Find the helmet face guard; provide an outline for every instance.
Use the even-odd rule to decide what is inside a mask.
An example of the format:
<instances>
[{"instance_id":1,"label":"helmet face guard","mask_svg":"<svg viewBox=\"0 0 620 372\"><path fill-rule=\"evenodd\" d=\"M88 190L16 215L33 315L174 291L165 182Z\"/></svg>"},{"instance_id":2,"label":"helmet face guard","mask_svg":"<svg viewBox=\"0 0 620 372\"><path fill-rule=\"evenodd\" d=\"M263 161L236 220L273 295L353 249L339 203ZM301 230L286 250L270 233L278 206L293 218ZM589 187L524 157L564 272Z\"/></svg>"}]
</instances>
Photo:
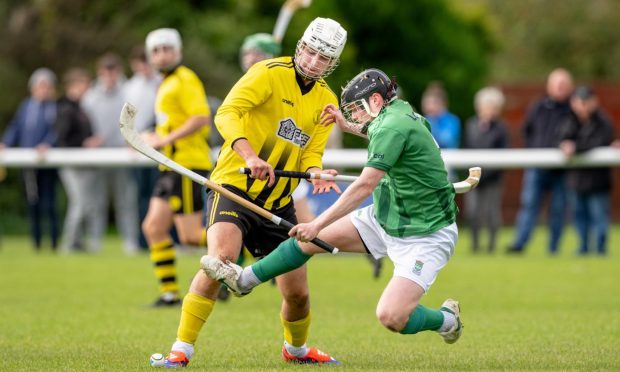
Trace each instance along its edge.
<instances>
[{"instance_id":1,"label":"helmet face guard","mask_svg":"<svg viewBox=\"0 0 620 372\"><path fill-rule=\"evenodd\" d=\"M329 76L339 64L339 58L327 55L305 43L303 40L300 40L297 45L295 57L295 68L299 75L308 80L318 80Z\"/></svg>"},{"instance_id":2,"label":"helmet face guard","mask_svg":"<svg viewBox=\"0 0 620 372\"><path fill-rule=\"evenodd\" d=\"M362 133L365 134L370 123L377 115L373 115L367 100L362 98L358 100L341 105L341 110L344 116L348 123L353 124L353 127L359 128Z\"/></svg>"},{"instance_id":3,"label":"helmet face guard","mask_svg":"<svg viewBox=\"0 0 620 372\"><path fill-rule=\"evenodd\" d=\"M325 18L316 18L310 24L297 44L295 55L295 66L297 73L307 80L318 80L326 77L333 72L338 65L340 55L346 43L347 33L336 21Z\"/></svg>"},{"instance_id":4,"label":"helmet face guard","mask_svg":"<svg viewBox=\"0 0 620 372\"><path fill-rule=\"evenodd\" d=\"M378 116L380 110L376 112L372 112L369 102L369 98L376 93L380 94L384 101L383 108L396 98L396 85L383 71L376 69L368 69L355 76L343 89L341 96L341 110L346 120L357 127L361 126L361 132L365 134L368 126L373 119Z\"/></svg>"}]
</instances>

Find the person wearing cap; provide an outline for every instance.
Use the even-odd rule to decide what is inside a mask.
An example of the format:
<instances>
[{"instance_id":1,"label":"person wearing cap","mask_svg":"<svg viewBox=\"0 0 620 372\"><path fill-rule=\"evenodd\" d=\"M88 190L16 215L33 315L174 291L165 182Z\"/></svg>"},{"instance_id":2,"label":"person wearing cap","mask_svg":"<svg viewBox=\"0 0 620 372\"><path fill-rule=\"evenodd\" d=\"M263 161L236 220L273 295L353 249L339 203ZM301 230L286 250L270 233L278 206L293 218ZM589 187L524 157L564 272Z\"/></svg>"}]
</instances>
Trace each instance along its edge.
<instances>
[{"instance_id":1,"label":"person wearing cap","mask_svg":"<svg viewBox=\"0 0 620 372\"><path fill-rule=\"evenodd\" d=\"M156 124L154 132L147 132L143 134L146 141L154 148L161 151L164 155L185 167L207 178L213 166L207 139L212 121L204 87L198 76L190 69L182 64L182 41L178 30L169 28L161 28L150 32L146 37L145 46L149 63L163 76L155 100L155 110ZM206 243L206 231L202 222L202 213L204 204L202 186L164 166L159 166L159 174L152 192L147 213L142 223L142 229L148 243L155 275L159 283L159 296L153 304L154 307L178 306L182 302L176 267L176 252L174 243L170 233L171 227L175 227L181 244L204 247Z\"/></svg>"},{"instance_id":2,"label":"person wearing cap","mask_svg":"<svg viewBox=\"0 0 620 372\"><path fill-rule=\"evenodd\" d=\"M324 80L336 67L346 42L347 33L335 20L318 18L310 23L297 45L295 55L269 59L255 63L232 88L217 112L215 123L225 141L211 176L212 181L282 218L296 223L295 210L291 195L300 180L290 178L275 178L274 169L336 174L336 171L322 170L322 156L332 125L320 125L320 113L327 104L338 105L337 98ZM289 236L286 228L274 224L249 210L210 191L207 198L208 256L235 262L244 246L257 258L266 255ZM334 358L306 344L311 320L308 283L305 266L275 279L283 299L280 317L285 336L281 354L286 362L329 364L339 363ZM165 360L165 366L176 367L186 366L193 354L199 332L213 310L220 284L200 271L194 277L188 294L183 299L182 312L176 340ZM328 192L338 186L332 181L313 180L314 192ZM240 167L250 168L251 175L239 174Z\"/></svg>"},{"instance_id":3,"label":"person wearing cap","mask_svg":"<svg viewBox=\"0 0 620 372\"><path fill-rule=\"evenodd\" d=\"M0 149L7 147L34 148L42 155L51 147L55 145L56 139L56 133L54 127L57 111L57 107L55 99L56 75L49 68L39 68L32 73L28 82L31 95L23 100L3 135ZM36 251L41 251L43 233L42 229L43 219L49 219L51 246L54 252L58 247L59 230L56 197L56 188L58 181L57 169L52 168L31 168L23 170L24 183L30 223L30 231L33 244Z\"/></svg>"},{"instance_id":4,"label":"person wearing cap","mask_svg":"<svg viewBox=\"0 0 620 372\"><path fill-rule=\"evenodd\" d=\"M245 38L240 51L240 63L242 70L244 73L252 66L256 63L261 61L279 56L281 52L281 46L270 33L257 33L248 36Z\"/></svg>"},{"instance_id":5,"label":"person wearing cap","mask_svg":"<svg viewBox=\"0 0 620 372\"><path fill-rule=\"evenodd\" d=\"M596 167L592 168L572 168L568 170L567 179L569 194L575 225L580 241L576 254L583 255L593 252L604 256L607 252L608 234L610 219L610 196L612 188L612 173L610 167ZM587 86L578 86L570 101L572 113L564 124L564 131L560 145L561 150L569 157L599 147L611 145L614 137L613 128L613 123L607 114L600 108L598 99L591 88Z\"/></svg>"},{"instance_id":6,"label":"person wearing cap","mask_svg":"<svg viewBox=\"0 0 620 372\"><path fill-rule=\"evenodd\" d=\"M310 242L316 237L329 242L344 252L371 254L376 258L388 257L394 265L393 275L383 292L376 307L376 315L380 323L390 331L408 335L426 331L436 331L448 345L457 342L463 332L459 302L452 299L446 299L440 308L429 308L420 303L424 295L435 281L439 273L448 263L454 252L458 236L456 217L458 210L455 200L455 190L448 177L439 147L433 137L429 121L414 111L410 104L397 97L395 80L380 70L374 68L363 71L351 79L343 89L341 96L341 109L329 104L322 113L322 124L336 123L343 130L368 139L368 160L360 175L333 205L311 222L297 224L289 233L292 238L283 242L270 254L251 266L242 268L214 257L206 256L202 258L203 268L212 279L221 281L240 295L248 294L253 288L271 278L301 267L316 254L325 252ZM358 209L362 202L372 193L374 204Z\"/></svg>"},{"instance_id":7,"label":"person wearing cap","mask_svg":"<svg viewBox=\"0 0 620 372\"><path fill-rule=\"evenodd\" d=\"M547 248L550 255L554 255L558 253L565 220L566 208L566 195L565 170L556 168L549 169L529 168L524 173L520 201L520 206L517 216L514 239L506 251L510 254L520 254L524 253L533 231L536 226L545 195L549 194L550 199L548 216L549 238ZM523 132L526 148L558 148L561 138L561 131L562 123L570 116L570 107L569 100L574 88L572 76L566 69L559 68L552 71L547 78L546 95L536 101L530 106L523 125Z\"/></svg>"},{"instance_id":8,"label":"person wearing cap","mask_svg":"<svg viewBox=\"0 0 620 372\"><path fill-rule=\"evenodd\" d=\"M103 148L125 148L127 145L118 128L118 117L125 101L125 84L124 67L121 59L116 53L107 52L96 60L96 79L79 104L87 115L92 126L94 135L85 142L86 147ZM131 168L98 168L98 181L90 191L89 197L95 200L97 220L92 235L92 243L89 248L91 253L100 252L102 239L107 230L108 222L108 206L112 198L113 204L115 225L121 234L124 252L128 255L134 255L138 250L138 219L137 184Z\"/></svg>"}]
</instances>

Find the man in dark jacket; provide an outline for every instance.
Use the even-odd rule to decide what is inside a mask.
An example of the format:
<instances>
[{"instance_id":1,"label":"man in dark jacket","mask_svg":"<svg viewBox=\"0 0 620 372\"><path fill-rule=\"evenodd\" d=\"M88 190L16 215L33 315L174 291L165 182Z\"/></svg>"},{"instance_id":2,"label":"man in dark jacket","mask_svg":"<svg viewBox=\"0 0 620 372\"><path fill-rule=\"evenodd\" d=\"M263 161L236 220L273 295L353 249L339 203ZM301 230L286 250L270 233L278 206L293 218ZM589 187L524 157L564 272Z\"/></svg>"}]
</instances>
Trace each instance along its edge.
<instances>
[{"instance_id":1,"label":"man in dark jacket","mask_svg":"<svg viewBox=\"0 0 620 372\"><path fill-rule=\"evenodd\" d=\"M594 241L598 254L605 254L609 226L610 202L610 194L612 186L612 178L611 169L606 167L598 168L582 168L570 169L567 176L570 200L573 208L575 225L580 238L580 244L577 254L583 255L588 253L590 244L590 232L594 233ZM586 86L580 86L575 92L571 100L571 106L573 113L566 121L563 128L563 140L559 146L568 157L597 147L608 146L613 142L613 124L606 114L599 107L598 100L591 89Z\"/></svg>"},{"instance_id":2,"label":"man in dark jacket","mask_svg":"<svg viewBox=\"0 0 620 372\"><path fill-rule=\"evenodd\" d=\"M64 253L76 250L92 251L101 244L92 240L97 235L94 231L97 217L97 211L95 203L96 197L92 195L95 183L100 181L97 177L97 172L95 168L76 167L63 167L60 171L60 176L68 198L67 211L65 218L61 248ZM57 135L57 146L64 148L81 148L96 147L101 143L101 139L93 136L93 132L90 121L80 106L80 101L90 86L91 78L87 71L79 68L70 68L64 76L65 94L58 102L58 112L55 127ZM82 230L85 225L86 231Z\"/></svg>"},{"instance_id":3,"label":"man in dark jacket","mask_svg":"<svg viewBox=\"0 0 620 372\"><path fill-rule=\"evenodd\" d=\"M561 169L541 169L531 168L525 170L521 198L521 206L517 216L516 235L512 245L508 249L508 253L522 253L537 222L544 195L550 193L550 209L549 216L550 238L548 246L549 253L553 254L557 253L564 222L566 199L565 171ZM573 81L570 73L564 69L556 69L550 73L547 82L547 96L534 103L529 111L524 124L525 145L529 148L558 148L560 140L560 128L570 114L569 98L573 90Z\"/></svg>"},{"instance_id":4,"label":"man in dark jacket","mask_svg":"<svg viewBox=\"0 0 620 372\"><path fill-rule=\"evenodd\" d=\"M39 68L33 72L29 80L30 96L23 100L3 135L0 145L0 150L6 147L33 148L42 157L48 149L55 144L56 136L53 126L56 118L56 102L55 98L56 76L52 71L46 68ZM56 201L57 170L53 168L29 168L23 170L23 175L32 239L35 250L40 251L42 243L44 222L45 218L49 221L50 235L52 249L55 251L57 247L59 231L58 226L58 215Z\"/></svg>"}]
</instances>

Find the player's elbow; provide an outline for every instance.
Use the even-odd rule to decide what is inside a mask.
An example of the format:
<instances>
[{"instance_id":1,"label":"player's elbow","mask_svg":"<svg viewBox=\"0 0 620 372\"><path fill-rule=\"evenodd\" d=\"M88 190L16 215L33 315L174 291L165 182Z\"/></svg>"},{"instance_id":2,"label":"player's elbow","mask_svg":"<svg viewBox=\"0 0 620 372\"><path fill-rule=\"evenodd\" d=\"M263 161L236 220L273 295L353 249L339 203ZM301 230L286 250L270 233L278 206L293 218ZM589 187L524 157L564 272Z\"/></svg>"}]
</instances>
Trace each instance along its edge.
<instances>
[{"instance_id":1,"label":"player's elbow","mask_svg":"<svg viewBox=\"0 0 620 372\"><path fill-rule=\"evenodd\" d=\"M368 196L372 194L373 190L377 187L378 183L373 180L366 177L361 177L359 178L358 178L356 187L360 194L363 194L364 196Z\"/></svg>"},{"instance_id":2,"label":"player's elbow","mask_svg":"<svg viewBox=\"0 0 620 372\"><path fill-rule=\"evenodd\" d=\"M211 126L211 122L212 120L210 115L194 115L189 119L191 123L192 128L194 131L199 130L204 127L206 126L210 127Z\"/></svg>"}]
</instances>

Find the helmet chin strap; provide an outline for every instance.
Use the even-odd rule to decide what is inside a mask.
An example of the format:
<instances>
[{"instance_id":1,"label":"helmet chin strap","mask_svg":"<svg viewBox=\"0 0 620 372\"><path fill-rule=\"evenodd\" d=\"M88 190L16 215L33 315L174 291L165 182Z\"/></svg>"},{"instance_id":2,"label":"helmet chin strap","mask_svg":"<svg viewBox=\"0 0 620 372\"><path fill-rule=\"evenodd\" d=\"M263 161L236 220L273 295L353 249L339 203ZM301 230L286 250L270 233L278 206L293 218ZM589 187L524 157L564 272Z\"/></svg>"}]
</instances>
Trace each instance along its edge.
<instances>
[{"instance_id":1,"label":"helmet chin strap","mask_svg":"<svg viewBox=\"0 0 620 372\"><path fill-rule=\"evenodd\" d=\"M372 112L369 102L368 102L364 99L362 99L362 104L366 113L370 116L370 119L365 123L364 123L360 129L360 132L365 135L367 134L369 126L378 115L380 114L382 108L381 106L377 112Z\"/></svg>"},{"instance_id":2,"label":"helmet chin strap","mask_svg":"<svg viewBox=\"0 0 620 372\"><path fill-rule=\"evenodd\" d=\"M363 105L365 110L373 119L377 117L380 113L382 109L382 107L378 107L380 108L375 112L373 112L371 107L370 103L363 99L362 98ZM370 100L370 96L369 99L367 100Z\"/></svg>"}]
</instances>

